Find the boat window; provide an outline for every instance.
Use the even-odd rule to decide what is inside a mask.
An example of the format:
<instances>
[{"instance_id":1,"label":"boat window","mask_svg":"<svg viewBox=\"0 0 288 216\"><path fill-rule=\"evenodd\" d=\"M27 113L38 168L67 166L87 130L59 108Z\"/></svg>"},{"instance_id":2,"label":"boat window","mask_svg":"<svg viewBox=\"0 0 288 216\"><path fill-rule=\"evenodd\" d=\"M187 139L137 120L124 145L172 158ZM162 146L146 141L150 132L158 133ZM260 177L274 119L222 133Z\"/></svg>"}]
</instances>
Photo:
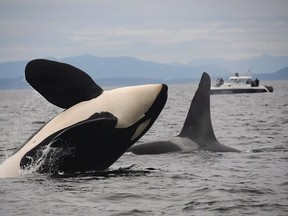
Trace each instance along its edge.
<instances>
[{"instance_id":1,"label":"boat window","mask_svg":"<svg viewBox=\"0 0 288 216\"><path fill-rule=\"evenodd\" d=\"M246 85L244 84L249 84L249 85L254 81L249 77L230 77L230 83L238 84L242 84Z\"/></svg>"}]
</instances>

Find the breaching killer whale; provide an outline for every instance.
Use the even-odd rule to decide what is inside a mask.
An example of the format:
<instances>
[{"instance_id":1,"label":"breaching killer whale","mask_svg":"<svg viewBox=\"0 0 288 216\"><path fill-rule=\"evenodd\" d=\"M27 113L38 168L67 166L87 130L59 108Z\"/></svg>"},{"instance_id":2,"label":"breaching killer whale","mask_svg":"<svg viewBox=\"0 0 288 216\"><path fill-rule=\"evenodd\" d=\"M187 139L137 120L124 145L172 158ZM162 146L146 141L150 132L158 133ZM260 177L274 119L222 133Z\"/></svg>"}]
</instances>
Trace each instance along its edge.
<instances>
[{"instance_id":1,"label":"breaching killer whale","mask_svg":"<svg viewBox=\"0 0 288 216\"><path fill-rule=\"evenodd\" d=\"M43 173L69 173L104 170L110 166L130 147L142 136L148 131L162 110L167 100L167 91L168 87L164 84L158 84L126 87L105 91L94 82L91 77L81 70L68 64L42 59L36 59L27 64L25 70L25 77L29 84L51 103L66 110L49 121L33 135L10 157L6 159L0 167L0 177L17 177L23 170L37 167L36 172Z\"/></svg>"},{"instance_id":2,"label":"breaching killer whale","mask_svg":"<svg viewBox=\"0 0 288 216\"><path fill-rule=\"evenodd\" d=\"M211 121L210 108L210 91L211 83L210 76L204 72L202 76L197 90L192 101L185 121L182 130L178 136L165 140L146 143L140 144L136 144L127 151L136 154L158 154L179 151L191 151L200 149L209 151L220 152L241 152L236 149L222 144L218 142L214 133Z\"/></svg>"}]
</instances>

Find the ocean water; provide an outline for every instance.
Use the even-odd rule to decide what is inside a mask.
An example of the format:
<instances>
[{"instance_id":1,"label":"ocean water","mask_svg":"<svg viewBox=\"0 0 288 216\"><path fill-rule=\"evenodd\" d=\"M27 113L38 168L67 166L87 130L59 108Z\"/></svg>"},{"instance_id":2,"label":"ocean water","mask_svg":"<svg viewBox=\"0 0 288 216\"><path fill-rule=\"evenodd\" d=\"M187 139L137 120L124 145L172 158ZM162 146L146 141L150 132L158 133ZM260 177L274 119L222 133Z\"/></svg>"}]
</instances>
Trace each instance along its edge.
<instances>
[{"instance_id":1,"label":"ocean water","mask_svg":"<svg viewBox=\"0 0 288 216\"><path fill-rule=\"evenodd\" d=\"M275 81L267 83L274 86L274 92L266 94L211 95L211 108L212 122L216 136L221 143L240 149L242 153L215 153L203 151L138 156L131 154L124 154L107 172L73 176L56 176L27 173L17 178L0 179L0 215L121 215L258 215L288 215L288 81ZM32 90L1 90L0 95L0 163L11 154L36 130L48 120L62 111L47 102L36 92ZM169 85L169 96L166 106L155 124L139 142L141 143L176 135L180 132L193 96L198 84Z\"/></svg>"}]
</instances>

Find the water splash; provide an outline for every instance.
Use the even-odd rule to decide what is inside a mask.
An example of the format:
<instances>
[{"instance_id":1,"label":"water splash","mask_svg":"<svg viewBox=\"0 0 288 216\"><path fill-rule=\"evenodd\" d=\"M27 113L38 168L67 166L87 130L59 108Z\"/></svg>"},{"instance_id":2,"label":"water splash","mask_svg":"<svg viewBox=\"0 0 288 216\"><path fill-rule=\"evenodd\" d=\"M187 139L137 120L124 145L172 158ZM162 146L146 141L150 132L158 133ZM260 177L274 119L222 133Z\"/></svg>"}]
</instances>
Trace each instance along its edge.
<instances>
[{"instance_id":1,"label":"water splash","mask_svg":"<svg viewBox=\"0 0 288 216\"><path fill-rule=\"evenodd\" d=\"M56 170L58 170L58 166L61 161L65 159L66 156L69 156L73 154L73 147L68 147L64 143L67 142L59 139L58 139L51 141L48 145L44 146L36 151L35 156L31 157L32 156L26 156L29 162L26 164L21 174L26 174L39 173L46 172L50 173L61 172ZM54 142L59 142L59 141L63 143L62 147L53 147Z\"/></svg>"}]
</instances>

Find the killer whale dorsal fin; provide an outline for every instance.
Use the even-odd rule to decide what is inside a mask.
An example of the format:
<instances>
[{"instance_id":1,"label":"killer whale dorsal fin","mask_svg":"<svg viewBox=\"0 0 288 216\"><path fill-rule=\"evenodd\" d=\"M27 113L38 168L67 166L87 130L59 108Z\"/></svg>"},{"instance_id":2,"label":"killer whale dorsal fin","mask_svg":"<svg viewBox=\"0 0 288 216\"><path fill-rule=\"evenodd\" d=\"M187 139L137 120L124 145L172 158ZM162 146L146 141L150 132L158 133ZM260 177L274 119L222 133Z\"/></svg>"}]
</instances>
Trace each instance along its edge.
<instances>
[{"instance_id":1,"label":"killer whale dorsal fin","mask_svg":"<svg viewBox=\"0 0 288 216\"><path fill-rule=\"evenodd\" d=\"M47 100L51 103L59 107L64 108L68 108L80 102L92 99L103 93L103 89L96 84L90 76L81 70L71 65L54 61L42 59L31 60L26 66L25 71L25 77L28 83L37 91Z\"/></svg>"},{"instance_id":2,"label":"killer whale dorsal fin","mask_svg":"<svg viewBox=\"0 0 288 216\"><path fill-rule=\"evenodd\" d=\"M211 121L210 108L210 92L211 82L210 77L205 71L202 75L198 88L194 96L192 101L185 121L181 133L178 135L181 137L188 137L192 140L196 142L203 147L212 143L218 142L215 136L212 125Z\"/></svg>"}]
</instances>

